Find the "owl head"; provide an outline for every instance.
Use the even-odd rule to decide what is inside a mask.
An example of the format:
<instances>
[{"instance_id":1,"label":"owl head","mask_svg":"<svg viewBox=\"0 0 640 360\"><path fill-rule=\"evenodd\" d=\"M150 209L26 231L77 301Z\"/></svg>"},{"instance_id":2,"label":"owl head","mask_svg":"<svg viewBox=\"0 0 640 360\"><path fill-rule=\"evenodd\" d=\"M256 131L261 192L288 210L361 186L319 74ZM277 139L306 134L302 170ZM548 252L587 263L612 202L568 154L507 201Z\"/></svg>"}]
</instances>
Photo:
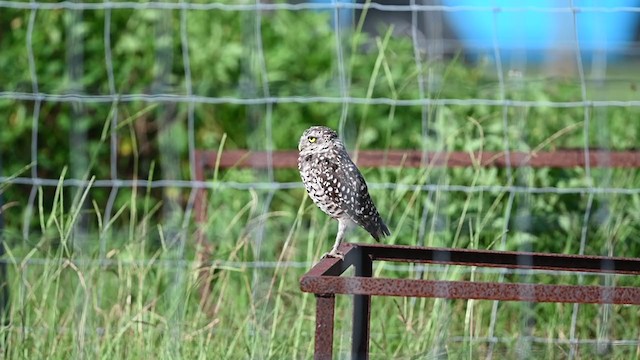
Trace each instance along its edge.
<instances>
[{"instance_id":1,"label":"owl head","mask_svg":"<svg viewBox=\"0 0 640 360\"><path fill-rule=\"evenodd\" d=\"M314 126L304 131L299 141L298 148L301 153L316 153L329 151L331 149L337 147L344 147L336 132L328 127L322 126Z\"/></svg>"}]
</instances>

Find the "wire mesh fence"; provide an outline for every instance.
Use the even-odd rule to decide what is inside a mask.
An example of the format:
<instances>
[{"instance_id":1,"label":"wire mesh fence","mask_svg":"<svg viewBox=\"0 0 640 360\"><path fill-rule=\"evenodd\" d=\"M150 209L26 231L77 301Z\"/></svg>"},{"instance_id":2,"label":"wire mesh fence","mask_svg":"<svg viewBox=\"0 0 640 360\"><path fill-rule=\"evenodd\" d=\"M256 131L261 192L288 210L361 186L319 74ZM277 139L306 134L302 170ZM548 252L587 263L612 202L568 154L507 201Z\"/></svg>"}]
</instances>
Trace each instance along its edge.
<instances>
[{"instance_id":1,"label":"wire mesh fence","mask_svg":"<svg viewBox=\"0 0 640 360\"><path fill-rule=\"evenodd\" d=\"M27 333L71 328L69 347L76 356L126 354L120 334L155 330L166 335L153 352L175 357L216 344L225 344L220 357L308 357L313 323L303 319L311 313L307 298L297 292L297 278L316 261L336 229L304 200L305 196L295 171L274 167L281 150L293 150L304 127L320 123L336 128L357 160L360 149L419 151L424 166L408 167L400 158L398 166L363 169L376 203L391 220L394 243L637 257L640 180L635 168L614 168L616 153L626 151L637 163L638 112L637 34L616 38L611 22L621 30L628 16L633 33L640 9L633 0L602 4L580 1L511 4L413 0L393 4L369 2L251 2L0 1L3 82L0 86L0 108L5 122L0 134L0 171L6 284L5 350L28 339ZM481 310L463 302L388 302L379 309L397 314L396 333L405 334L384 345L384 334L371 329L379 354L432 356L406 339L429 338L424 344L464 343L469 352L504 342L507 354L536 352L538 342L560 347L558 353L543 346L548 356L588 359L588 345L605 339L616 356L638 355L638 330L624 324L638 319L638 311L616 306L551 308L529 304L518 307L496 301ZM196 153L201 150L242 149L265 155L248 168L213 165L201 180L197 176ZM531 161L540 152L568 149L579 152L582 165L566 169L536 168ZM551 45L529 44L529 16L558 31ZM436 152L469 153L470 166L458 169L428 165ZM208 217L202 224L194 221L196 195L204 188L209 192ZM535 274L504 271L482 275L492 279L550 281ZM477 14L489 37L466 37L460 23L471 22ZM568 276L568 282L634 283L631 278ZM423 276L426 270L384 264L381 270L408 277ZM200 231L211 246L211 260L201 261L195 237ZM474 279L476 272L429 269L426 274ZM51 299L61 315L46 317L35 298ZM503 168L484 167L481 154L502 154ZM69 287L66 295L52 294L39 279ZM208 282L215 297L202 300L192 290ZM431 311L450 314L462 311L460 327ZM290 339L279 328L291 320L298 335ZM522 24L506 37L501 29L514 22ZM135 293L130 287L139 272L145 273ZM511 157L515 152L531 154L528 161ZM125 316L125 322L101 314L110 312ZM113 344L89 336L99 332ZM425 319L406 320L414 311ZM152 335L135 335L134 339L152 340Z\"/></svg>"}]
</instances>

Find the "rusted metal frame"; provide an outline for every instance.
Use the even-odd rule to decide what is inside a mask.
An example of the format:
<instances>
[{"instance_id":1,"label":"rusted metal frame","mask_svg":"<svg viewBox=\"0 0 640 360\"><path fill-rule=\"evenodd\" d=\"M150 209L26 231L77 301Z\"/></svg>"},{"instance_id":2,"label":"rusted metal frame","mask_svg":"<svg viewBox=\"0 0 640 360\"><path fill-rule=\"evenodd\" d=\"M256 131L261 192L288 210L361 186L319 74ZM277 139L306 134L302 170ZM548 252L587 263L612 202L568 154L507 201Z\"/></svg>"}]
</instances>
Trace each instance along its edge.
<instances>
[{"instance_id":1,"label":"rusted metal frame","mask_svg":"<svg viewBox=\"0 0 640 360\"><path fill-rule=\"evenodd\" d=\"M640 275L640 258L632 258L597 256L561 254L467 249L441 248L433 248L408 246L373 244L362 244L344 243L341 248L346 256L355 248L369 255L376 261L385 261L419 263L432 263L448 265L456 265L490 267L580 272L613 273L617 274Z\"/></svg>"},{"instance_id":2,"label":"rusted metal frame","mask_svg":"<svg viewBox=\"0 0 640 360\"><path fill-rule=\"evenodd\" d=\"M539 302L617 304L640 305L640 288L632 287L589 286L569 285L556 285L516 283L426 280L377 278L365 277L344 277L327 276L323 277L304 277L301 282L302 291L329 294L352 294L378 296L392 296L460 299L472 299Z\"/></svg>"},{"instance_id":3,"label":"rusted metal frame","mask_svg":"<svg viewBox=\"0 0 640 360\"><path fill-rule=\"evenodd\" d=\"M608 304L627 304L640 305L640 287L623 287L483 282L372 278L372 264L374 260L404 262L529 269L547 269L582 272L626 274L640 274L640 259L613 257L569 255L479 250L424 248L407 246L373 245L344 243L340 249L344 254L344 261L332 258L323 259L301 279L301 290L327 296L338 294L354 294L354 306L352 344L352 359L368 358L371 296L393 296L459 299L477 299L511 301ZM316 359L322 354L332 354L332 342L328 343L316 331ZM339 277L351 264L356 268L356 277ZM329 314L321 319L326 322ZM329 318L333 319L333 307ZM334 330L331 323L331 337ZM364 261L366 266L358 266ZM359 300L361 305L355 306ZM326 325L320 329L326 330Z\"/></svg>"},{"instance_id":4,"label":"rusted metal frame","mask_svg":"<svg viewBox=\"0 0 640 360\"><path fill-rule=\"evenodd\" d=\"M333 351L334 314L335 310L335 294L316 294L316 326L315 333L314 356L314 360L331 360Z\"/></svg>"},{"instance_id":5,"label":"rusted metal frame","mask_svg":"<svg viewBox=\"0 0 640 360\"><path fill-rule=\"evenodd\" d=\"M504 151L488 151L472 153L466 152L429 152L425 154L421 150L410 150L363 150L357 152L357 165L364 167L395 167L399 166L412 168L428 166L447 167L469 167L484 166L505 167L509 165L513 166L568 168L573 167L585 167L587 163L584 149L569 149L534 153L524 152L509 152L509 164ZM640 151L635 150L625 151L611 151L599 149L589 149L588 158L590 167L607 167L640 168ZM218 165L221 168L244 167L263 168L267 167L267 152L253 152L246 150L230 150L222 153ZM293 150L272 152L272 168L295 168L297 164L298 151ZM199 151L205 163L212 167L216 165L217 153L213 151Z\"/></svg>"},{"instance_id":6,"label":"rusted metal frame","mask_svg":"<svg viewBox=\"0 0 640 360\"><path fill-rule=\"evenodd\" d=\"M339 276L351 266L355 268L355 275L361 277L371 277L373 273L373 263L370 256L357 247L348 247L349 251L345 253L343 259L328 257L323 259L310 270L306 275L313 277ZM335 294L316 293L316 328L315 359L331 359L332 350L327 350L327 346L332 348L334 301ZM354 295L352 338L352 359L368 359L370 311L370 295ZM326 323L329 318L331 319L330 326Z\"/></svg>"},{"instance_id":7,"label":"rusted metal frame","mask_svg":"<svg viewBox=\"0 0 640 360\"><path fill-rule=\"evenodd\" d=\"M365 360L369 358L370 313L371 303L371 295L354 295L353 302L352 333L352 348L351 353L352 359ZM355 248L355 250L351 250L350 253L358 253L354 263L355 273L356 277L372 278L373 274L373 260L369 254L359 248Z\"/></svg>"},{"instance_id":8,"label":"rusted metal frame","mask_svg":"<svg viewBox=\"0 0 640 360\"><path fill-rule=\"evenodd\" d=\"M339 276L351 266L358 262L358 258L361 252L359 249L350 247L348 253L344 253L343 259L331 257L325 257L322 259L308 271L306 275L313 276ZM345 249L343 246L341 249Z\"/></svg>"},{"instance_id":9,"label":"rusted metal frame","mask_svg":"<svg viewBox=\"0 0 640 360\"><path fill-rule=\"evenodd\" d=\"M479 283L460 281L433 281L406 279L369 278L362 276L340 278L334 270L330 276L322 270L330 263L335 268L348 268L348 264L340 265L336 259L324 259L301 279L301 287L303 291L318 293L428 297L467 298L549 302L574 302L628 304L640 304L640 288L629 287L579 286L565 285L509 284L486 282ZM352 265L354 258L368 257L372 260L383 260L401 262L423 263L542 270L559 270L571 272L583 272L634 275L640 275L640 259L629 258L493 251L485 250L453 249L439 249L404 246L353 244L345 243L339 248Z\"/></svg>"}]
</instances>

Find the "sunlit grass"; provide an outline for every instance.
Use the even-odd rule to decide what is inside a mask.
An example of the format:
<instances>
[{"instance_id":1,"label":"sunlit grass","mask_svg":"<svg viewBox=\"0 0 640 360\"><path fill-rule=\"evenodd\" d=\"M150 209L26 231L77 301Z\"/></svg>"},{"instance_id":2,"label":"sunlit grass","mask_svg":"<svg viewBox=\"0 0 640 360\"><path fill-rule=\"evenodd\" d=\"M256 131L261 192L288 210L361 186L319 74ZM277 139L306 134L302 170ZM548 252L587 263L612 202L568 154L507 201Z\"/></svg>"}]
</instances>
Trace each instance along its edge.
<instances>
[{"instance_id":1,"label":"sunlit grass","mask_svg":"<svg viewBox=\"0 0 640 360\"><path fill-rule=\"evenodd\" d=\"M271 207L262 213L265 195L262 191L216 190L210 193L208 223L201 225L215 250L211 264L198 264L193 236L197 225L187 218L187 228L175 230L185 234L186 244L182 256L167 235L172 233L157 217L150 195L130 196L124 208L116 209L115 223L124 219L133 223L122 230L100 222L101 204L82 210L90 246L79 249L75 241L79 204L87 202L88 187L64 207L65 189L59 186L59 194L47 208L42 202L37 210L40 230L27 242L10 241L7 249L8 275L11 299L3 334L8 358L73 357L108 358L186 357L203 358L310 358L313 350L314 298L299 291L298 278L328 249L337 226L304 197L301 189L277 191ZM487 353L492 301L478 301L396 298L374 298L372 302L371 346L372 358L429 358L446 353L454 358L476 358ZM432 194L398 189L371 191L394 233L389 242L410 244L417 238L425 206L436 210L427 220L426 245L491 248L503 233L501 219L507 200L502 193ZM496 356L512 358L523 352L549 358L563 358L571 347L568 343L555 344L549 340L568 341L573 304L530 304L505 302L499 304L494 335L500 341L492 348ZM597 328L604 328L608 339L637 339L638 329L630 325L640 321L636 307L610 306L608 323L600 324L602 306L581 305L575 332L577 339L598 339ZM609 248L637 251L637 245L609 240L615 233L628 236L637 231L629 224L635 213L635 197L617 196L607 202L609 211L616 214L604 226L592 229L588 247L593 254ZM483 272L461 267L427 267L423 278L484 281L522 281L575 284L578 278L567 275L510 275L502 280L499 272ZM569 222L556 229L530 229L523 241L532 241L536 251L545 251L544 244L578 240L582 225ZM340 295L336 312L336 352L347 355L350 347L350 297ZM424 183L422 171L397 170L367 172L370 183L406 172L403 182ZM383 264L376 267L376 277L415 277L412 267ZM212 276L208 303L203 307L198 274L204 265ZM637 357L636 346L614 346L608 355L620 359ZM528 200L530 210L542 205L562 206L554 194ZM350 241L371 241L363 230L351 232ZM630 286L639 286L637 278L621 277L615 281ZM594 345L582 345L579 352L588 359ZM594 275L583 279L584 283L599 284L602 279ZM507 239L516 239L526 233L514 228ZM569 210L579 221L584 209ZM460 205L449 208L440 198ZM107 244L101 256L100 242ZM576 246L571 244L569 253L575 253ZM143 208L133 216L131 210Z\"/></svg>"}]
</instances>

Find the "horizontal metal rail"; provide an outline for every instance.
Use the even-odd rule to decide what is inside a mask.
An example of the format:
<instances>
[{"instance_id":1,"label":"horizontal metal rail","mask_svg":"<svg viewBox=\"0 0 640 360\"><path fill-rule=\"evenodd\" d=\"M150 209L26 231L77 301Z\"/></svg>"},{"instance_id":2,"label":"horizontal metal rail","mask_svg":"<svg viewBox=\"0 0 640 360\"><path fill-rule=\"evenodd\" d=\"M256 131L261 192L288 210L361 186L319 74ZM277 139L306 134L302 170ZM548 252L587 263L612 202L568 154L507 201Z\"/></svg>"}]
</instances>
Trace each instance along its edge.
<instances>
[{"instance_id":1,"label":"horizontal metal rail","mask_svg":"<svg viewBox=\"0 0 640 360\"><path fill-rule=\"evenodd\" d=\"M587 159L585 149L565 149L553 151L521 152L487 151L483 152L424 152L417 150L363 150L352 154L358 166L365 167L404 167L411 168L432 166L437 167L508 167L532 167L536 168L545 167L560 168L587 167ZM229 150L219 154L214 151L198 151L198 158L210 168L218 167L222 169L237 167L266 168L271 165L275 168L295 168L297 164L298 151L294 150L275 151L270 154L266 152L253 152L246 150ZM596 149L589 149L588 156L588 166L595 167L640 168L640 151L633 150L621 151L615 151Z\"/></svg>"},{"instance_id":2,"label":"horizontal metal rail","mask_svg":"<svg viewBox=\"0 0 640 360\"><path fill-rule=\"evenodd\" d=\"M370 307L371 296L425 297L455 299L477 299L511 301L640 305L640 287L568 285L487 282L372 278L373 261L389 261L409 263L435 264L539 270L557 270L578 273L640 275L640 259L631 258L478 250L383 245L353 244L345 243L340 247L345 259L324 258L300 279L302 291L314 293L318 300L316 312L316 359L330 359L332 355L335 294L354 294L354 306L352 344L352 355L353 359L368 358ZM355 276L340 276L351 266L355 267Z\"/></svg>"}]
</instances>

